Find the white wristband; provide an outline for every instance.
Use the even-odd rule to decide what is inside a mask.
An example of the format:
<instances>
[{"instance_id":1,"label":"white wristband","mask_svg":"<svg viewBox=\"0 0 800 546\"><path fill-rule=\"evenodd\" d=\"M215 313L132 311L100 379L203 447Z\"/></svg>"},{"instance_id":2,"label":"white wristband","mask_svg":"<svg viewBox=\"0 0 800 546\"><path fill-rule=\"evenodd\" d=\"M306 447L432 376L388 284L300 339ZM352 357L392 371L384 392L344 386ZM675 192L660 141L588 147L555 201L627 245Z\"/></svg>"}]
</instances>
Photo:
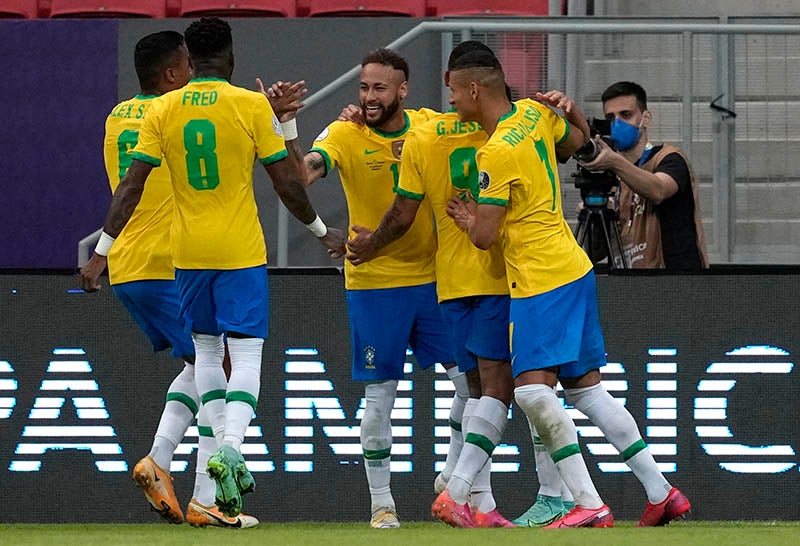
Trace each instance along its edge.
<instances>
[{"instance_id":1,"label":"white wristband","mask_svg":"<svg viewBox=\"0 0 800 546\"><path fill-rule=\"evenodd\" d=\"M97 254L101 256L107 256L116 238L110 237L104 230L101 235L94 251Z\"/></svg>"},{"instance_id":2,"label":"white wristband","mask_svg":"<svg viewBox=\"0 0 800 546\"><path fill-rule=\"evenodd\" d=\"M319 238L324 237L327 233L327 227L318 215L317 215L315 219L311 224L307 224L306 226L313 234Z\"/></svg>"},{"instance_id":3,"label":"white wristband","mask_svg":"<svg viewBox=\"0 0 800 546\"><path fill-rule=\"evenodd\" d=\"M281 123L281 127L284 137L286 141L298 139L298 133L296 123L296 119L292 119L288 121Z\"/></svg>"}]
</instances>

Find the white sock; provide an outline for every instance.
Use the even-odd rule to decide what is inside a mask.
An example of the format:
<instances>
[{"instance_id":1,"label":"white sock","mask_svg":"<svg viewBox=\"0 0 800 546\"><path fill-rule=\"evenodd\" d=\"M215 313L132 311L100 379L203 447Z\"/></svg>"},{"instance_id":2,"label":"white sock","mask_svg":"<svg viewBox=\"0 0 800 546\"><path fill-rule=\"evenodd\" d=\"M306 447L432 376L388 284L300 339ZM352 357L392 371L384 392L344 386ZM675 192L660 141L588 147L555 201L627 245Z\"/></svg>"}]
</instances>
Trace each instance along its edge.
<instances>
[{"instance_id":1,"label":"white sock","mask_svg":"<svg viewBox=\"0 0 800 546\"><path fill-rule=\"evenodd\" d=\"M207 413L210 425L219 446L223 442L225 424L225 397L227 386L227 380L222 365L225 349L222 335L216 336L194 333L192 335L196 351L195 362L195 377L196 387Z\"/></svg>"},{"instance_id":2,"label":"white sock","mask_svg":"<svg viewBox=\"0 0 800 546\"><path fill-rule=\"evenodd\" d=\"M223 443L239 450L256 408L260 390L262 351L264 339L260 338L235 338L228 336L228 346L231 362L231 373L226 395L225 428Z\"/></svg>"},{"instance_id":3,"label":"white sock","mask_svg":"<svg viewBox=\"0 0 800 546\"><path fill-rule=\"evenodd\" d=\"M599 508L604 504L595 488L581 454L575 426L551 388L541 384L530 384L515 388L515 398L518 404L532 421L542 441L549 451L562 478L572 492L578 506L591 509Z\"/></svg>"},{"instance_id":4,"label":"white sock","mask_svg":"<svg viewBox=\"0 0 800 546\"><path fill-rule=\"evenodd\" d=\"M659 469L649 449L641 437L636 422L627 409L606 391L601 383L589 387L565 390L566 401L587 416L603 433L608 440L618 451L645 489L649 502L657 504L665 500L670 490L671 486Z\"/></svg>"},{"instance_id":5,"label":"white sock","mask_svg":"<svg viewBox=\"0 0 800 546\"><path fill-rule=\"evenodd\" d=\"M360 434L361 444L364 456L364 465L371 497L371 506L372 512L382 507L389 507L395 510L395 503L391 493L390 483L391 479L391 449L392 443L391 420L391 413L396 395L398 380L391 380L380 383L367 384L365 390L365 409L360 428Z\"/></svg>"},{"instance_id":6,"label":"white sock","mask_svg":"<svg viewBox=\"0 0 800 546\"><path fill-rule=\"evenodd\" d=\"M160 468L169 472L175 449L182 440L198 409L199 401L194 376L194 366L186 362L183 369L173 380L168 390L165 404L149 455Z\"/></svg>"},{"instance_id":7,"label":"white sock","mask_svg":"<svg viewBox=\"0 0 800 546\"><path fill-rule=\"evenodd\" d=\"M485 464L477 474L473 482L470 493L469 503L471 507L485 514L495 510L497 506L491 487L491 473L492 459L490 456Z\"/></svg>"},{"instance_id":8,"label":"white sock","mask_svg":"<svg viewBox=\"0 0 800 546\"><path fill-rule=\"evenodd\" d=\"M197 417L197 424L199 433L193 497L201 504L205 506L212 506L215 502L216 483L212 479L208 477L206 468L209 458L217 449L217 443L215 439L206 414L205 409L201 407Z\"/></svg>"},{"instance_id":9,"label":"white sock","mask_svg":"<svg viewBox=\"0 0 800 546\"><path fill-rule=\"evenodd\" d=\"M506 405L494 398L487 396L482 396L478 401L468 421L463 449L447 488L451 497L456 503L463 504L467 502L474 481L477 475L485 465L495 447L501 438L507 422L508 409Z\"/></svg>"},{"instance_id":10,"label":"white sock","mask_svg":"<svg viewBox=\"0 0 800 546\"><path fill-rule=\"evenodd\" d=\"M529 426L533 443L537 477L539 482L539 487L538 494L553 497L558 497L562 496L562 486L566 488L550 455L537 433L534 425L530 419L528 419Z\"/></svg>"},{"instance_id":11,"label":"white sock","mask_svg":"<svg viewBox=\"0 0 800 546\"><path fill-rule=\"evenodd\" d=\"M463 414L466 403L469 398L469 391L466 376L463 372L459 372L456 366L446 369L446 373L453 383L455 388L455 392L452 403L449 416L450 430L450 441L444 469L442 471L442 477L445 481L449 480L456 465L463 446Z\"/></svg>"}]
</instances>

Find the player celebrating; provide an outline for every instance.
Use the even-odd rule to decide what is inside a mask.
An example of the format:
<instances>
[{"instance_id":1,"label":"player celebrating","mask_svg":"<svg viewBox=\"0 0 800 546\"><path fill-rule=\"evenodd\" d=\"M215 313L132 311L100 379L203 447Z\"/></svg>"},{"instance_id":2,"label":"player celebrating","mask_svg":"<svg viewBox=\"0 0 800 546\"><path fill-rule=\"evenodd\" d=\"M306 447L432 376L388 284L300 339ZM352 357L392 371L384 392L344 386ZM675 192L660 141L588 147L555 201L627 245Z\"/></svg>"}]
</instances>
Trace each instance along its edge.
<instances>
[{"instance_id":1,"label":"player celebrating","mask_svg":"<svg viewBox=\"0 0 800 546\"><path fill-rule=\"evenodd\" d=\"M434 259L436 244L430 208L426 206L403 239L390 246L376 259L358 268L348 262L344 264L353 353L353 379L367 382L365 389L366 408L361 423L361 440L372 505L371 527L376 528L395 528L400 526L390 486L391 415L398 383L402 379L406 348L410 345L416 354L418 365L424 369L436 362L442 362L457 388L450 414L452 435L446 470L449 474L461 448L460 430L464 405L468 396L466 380L454 365L449 334L436 302ZM350 228L357 231L358 226L377 225L383 213L391 204L398 181L401 152L409 129L437 114L430 110L404 110L403 103L408 91L408 65L404 59L391 50L379 49L368 54L362 61L359 99L366 126L340 121L333 122L318 136L305 158L308 185L338 167L348 205Z\"/></svg>"},{"instance_id":2,"label":"player celebrating","mask_svg":"<svg viewBox=\"0 0 800 546\"><path fill-rule=\"evenodd\" d=\"M262 348L267 332L268 309L265 242L252 191L252 163L255 156L264 165L281 200L287 208L331 249L341 249L343 233L325 226L308 201L302 183L302 165L287 156L280 125L264 95L230 85L233 57L231 27L220 18L210 17L193 22L184 33L195 77L185 88L167 94L152 103L141 129L131 166L114 195L96 254L106 254L139 203L149 173L165 158L170 170L175 203L171 235L173 260L180 294L180 313L192 335L196 354L195 383L219 447L208 463L208 474L217 482L216 503L225 515L233 518L241 512L241 494L254 490L254 483L239 450L258 399ZM84 282L94 284L101 270L94 255L83 271ZM227 336L232 368L229 383L222 368L224 350L223 335Z\"/></svg>"}]
</instances>

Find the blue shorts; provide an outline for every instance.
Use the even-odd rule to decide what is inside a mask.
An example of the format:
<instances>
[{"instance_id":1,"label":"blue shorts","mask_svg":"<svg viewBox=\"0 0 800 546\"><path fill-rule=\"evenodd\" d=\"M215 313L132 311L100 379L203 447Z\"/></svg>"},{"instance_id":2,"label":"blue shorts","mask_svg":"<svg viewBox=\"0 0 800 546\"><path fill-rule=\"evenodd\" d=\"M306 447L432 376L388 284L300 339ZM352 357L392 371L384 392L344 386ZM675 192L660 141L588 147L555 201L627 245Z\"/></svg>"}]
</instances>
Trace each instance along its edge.
<instances>
[{"instance_id":1,"label":"blue shorts","mask_svg":"<svg viewBox=\"0 0 800 546\"><path fill-rule=\"evenodd\" d=\"M435 282L417 286L382 289L360 290L347 290L346 294L351 331L352 352L352 375L354 380L373 381L403 379L406 350L410 346L415 353L418 366L423 369L438 363L454 362L451 339L437 302Z\"/></svg>"},{"instance_id":2,"label":"blue shorts","mask_svg":"<svg viewBox=\"0 0 800 546\"><path fill-rule=\"evenodd\" d=\"M524 372L551 367L559 367L558 377L570 378L579 377L606 364L603 336L599 322L594 271L589 271L585 276L566 285L542 294L526 298L511 299L510 314L512 368L514 377Z\"/></svg>"},{"instance_id":3,"label":"blue shorts","mask_svg":"<svg viewBox=\"0 0 800 546\"><path fill-rule=\"evenodd\" d=\"M180 319L180 296L176 282L172 280L144 280L117 284L112 286L115 293L147 336L152 344L156 352L172 347L171 355L178 358L195 355L195 349L190 335L183 329L183 325Z\"/></svg>"},{"instance_id":4,"label":"blue shorts","mask_svg":"<svg viewBox=\"0 0 800 546\"><path fill-rule=\"evenodd\" d=\"M499 361L510 360L508 331L509 327L509 295L487 295L465 297L441 302L440 307L446 322L450 325L456 362L460 371L467 372L477 368L477 357Z\"/></svg>"},{"instance_id":5,"label":"blue shorts","mask_svg":"<svg viewBox=\"0 0 800 546\"><path fill-rule=\"evenodd\" d=\"M229 270L192 270L176 269L176 281L181 295L180 310L187 331L218 336L223 333L236 333L267 339L269 306L267 272L265 265L250 268Z\"/></svg>"}]
</instances>

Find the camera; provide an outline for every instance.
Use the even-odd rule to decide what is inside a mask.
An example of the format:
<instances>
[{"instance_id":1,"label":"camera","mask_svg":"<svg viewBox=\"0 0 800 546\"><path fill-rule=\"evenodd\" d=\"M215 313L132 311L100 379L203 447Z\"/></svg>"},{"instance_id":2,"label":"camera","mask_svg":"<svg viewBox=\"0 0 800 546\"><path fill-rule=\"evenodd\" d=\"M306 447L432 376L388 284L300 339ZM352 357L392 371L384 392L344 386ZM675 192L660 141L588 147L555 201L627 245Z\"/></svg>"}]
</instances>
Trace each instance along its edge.
<instances>
[{"instance_id":1,"label":"camera","mask_svg":"<svg viewBox=\"0 0 800 546\"><path fill-rule=\"evenodd\" d=\"M593 137L597 134L610 148L615 149L610 135L611 121L606 119L589 117L587 120L592 138L580 148L573 153L573 157L578 163L577 171L573 175L575 187L581 190L581 195L587 205L594 204L601 204L600 200L604 197L603 205L607 200L608 194L617 184L616 175L610 171L594 171L584 167L583 163L588 163L596 159L600 152L600 148ZM588 197L590 202L586 202Z\"/></svg>"}]
</instances>

